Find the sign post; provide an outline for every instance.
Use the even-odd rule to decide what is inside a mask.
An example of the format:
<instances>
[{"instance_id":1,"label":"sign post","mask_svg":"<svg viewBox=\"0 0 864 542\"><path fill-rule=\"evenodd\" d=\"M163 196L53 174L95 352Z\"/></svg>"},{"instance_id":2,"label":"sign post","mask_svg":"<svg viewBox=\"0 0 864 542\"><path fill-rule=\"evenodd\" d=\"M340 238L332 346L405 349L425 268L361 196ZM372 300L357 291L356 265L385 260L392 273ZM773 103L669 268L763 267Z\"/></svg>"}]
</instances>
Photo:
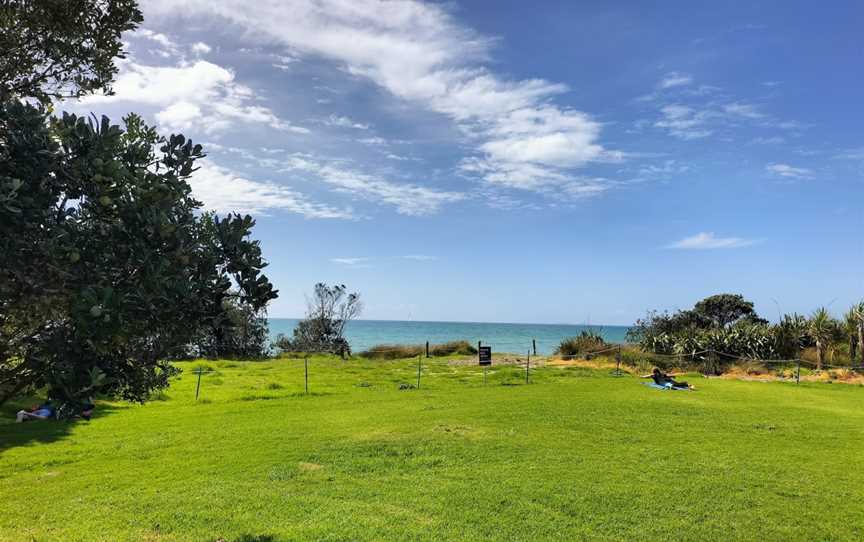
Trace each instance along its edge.
<instances>
[{"instance_id":1,"label":"sign post","mask_svg":"<svg viewBox=\"0 0 864 542\"><path fill-rule=\"evenodd\" d=\"M478 364L483 367L484 385L486 387L487 379L487 372L488 366L490 366L492 362L492 353L491 346L482 346L480 341L478 341Z\"/></svg>"},{"instance_id":2,"label":"sign post","mask_svg":"<svg viewBox=\"0 0 864 542\"><path fill-rule=\"evenodd\" d=\"M492 351L491 346L478 346L478 357L479 365L483 366L487 366L492 364Z\"/></svg>"},{"instance_id":3,"label":"sign post","mask_svg":"<svg viewBox=\"0 0 864 542\"><path fill-rule=\"evenodd\" d=\"M197 372L197 380L195 396L195 399L197 402L199 395L201 376L203 371L203 368L199 366Z\"/></svg>"}]
</instances>

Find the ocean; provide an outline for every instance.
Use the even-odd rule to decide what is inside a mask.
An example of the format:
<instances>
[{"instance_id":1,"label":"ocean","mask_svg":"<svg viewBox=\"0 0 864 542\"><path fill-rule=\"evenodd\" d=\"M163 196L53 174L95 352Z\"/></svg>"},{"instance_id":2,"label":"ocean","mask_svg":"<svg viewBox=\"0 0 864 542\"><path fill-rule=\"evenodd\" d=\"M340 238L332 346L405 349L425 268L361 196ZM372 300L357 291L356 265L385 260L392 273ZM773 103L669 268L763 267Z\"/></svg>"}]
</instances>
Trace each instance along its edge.
<instances>
[{"instance_id":1,"label":"ocean","mask_svg":"<svg viewBox=\"0 0 864 542\"><path fill-rule=\"evenodd\" d=\"M481 340L484 345L492 345L493 351L513 353L528 352L532 345L532 339L536 341L538 354L551 355L562 339L578 335L581 331L591 329L601 334L607 342L623 343L629 326L544 324L450 322L358 320L349 322L346 328L346 336L354 352L359 352L379 344L423 344L427 341L434 344L463 339L473 344ZM290 336L298 320L282 318L269 318L270 334L274 339L279 332Z\"/></svg>"}]
</instances>

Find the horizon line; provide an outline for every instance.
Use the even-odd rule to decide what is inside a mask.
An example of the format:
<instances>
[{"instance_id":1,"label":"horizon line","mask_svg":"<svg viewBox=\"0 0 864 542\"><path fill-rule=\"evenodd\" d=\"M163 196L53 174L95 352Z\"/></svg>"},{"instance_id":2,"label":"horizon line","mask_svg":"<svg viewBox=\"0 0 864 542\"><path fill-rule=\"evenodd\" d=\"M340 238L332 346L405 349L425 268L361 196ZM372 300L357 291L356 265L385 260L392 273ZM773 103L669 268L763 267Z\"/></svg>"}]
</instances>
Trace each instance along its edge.
<instances>
[{"instance_id":1,"label":"horizon line","mask_svg":"<svg viewBox=\"0 0 864 542\"><path fill-rule=\"evenodd\" d=\"M597 328L610 327L632 327L632 325L624 324L601 324L579 323L562 323L564 322L555 323L517 322L485 321L434 320L411 320L389 319L357 319L352 321L373 322L405 322L428 323L453 324L486 324L509 325L527 325L550 326L593 327ZM268 316L268 320L280 319L287 320L302 320L305 318L277 316Z\"/></svg>"}]
</instances>

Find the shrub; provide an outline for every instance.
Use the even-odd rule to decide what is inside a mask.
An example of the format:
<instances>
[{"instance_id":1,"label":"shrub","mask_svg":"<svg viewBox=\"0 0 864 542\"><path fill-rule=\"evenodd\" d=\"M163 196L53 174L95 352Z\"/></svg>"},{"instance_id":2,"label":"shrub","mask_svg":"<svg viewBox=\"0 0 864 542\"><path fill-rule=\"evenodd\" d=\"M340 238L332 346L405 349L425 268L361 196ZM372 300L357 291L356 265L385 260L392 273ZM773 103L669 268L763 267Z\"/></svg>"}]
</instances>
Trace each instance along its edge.
<instances>
[{"instance_id":1,"label":"shrub","mask_svg":"<svg viewBox=\"0 0 864 542\"><path fill-rule=\"evenodd\" d=\"M360 353L360 356L371 359L383 359L388 360L414 357L425 355L425 345L412 345L382 344L373 346L367 351ZM467 355L473 355L477 354L477 349L465 340L460 340L437 344L430 344L430 356Z\"/></svg>"},{"instance_id":2,"label":"shrub","mask_svg":"<svg viewBox=\"0 0 864 542\"><path fill-rule=\"evenodd\" d=\"M598 350L603 349L606 345L606 343L600 334L592 330L583 330L579 335L562 340L555 352L556 355L567 356L576 356Z\"/></svg>"},{"instance_id":3,"label":"shrub","mask_svg":"<svg viewBox=\"0 0 864 542\"><path fill-rule=\"evenodd\" d=\"M460 341L452 341L434 345L430 345L430 355L433 356L461 355L477 355L477 349L465 340Z\"/></svg>"}]
</instances>

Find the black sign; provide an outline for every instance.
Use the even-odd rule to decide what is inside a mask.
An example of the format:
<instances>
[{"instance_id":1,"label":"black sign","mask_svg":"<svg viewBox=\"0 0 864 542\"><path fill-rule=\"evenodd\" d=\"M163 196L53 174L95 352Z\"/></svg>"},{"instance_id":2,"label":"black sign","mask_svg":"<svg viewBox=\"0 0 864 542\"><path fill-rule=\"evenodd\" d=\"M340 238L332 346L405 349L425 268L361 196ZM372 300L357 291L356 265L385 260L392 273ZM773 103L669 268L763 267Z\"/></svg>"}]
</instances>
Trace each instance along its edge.
<instances>
[{"instance_id":1,"label":"black sign","mask_svg":"<svg viewBox=\"0 0 864 542\"><path fill-rule=\"evenodd\" d=\"M480 346L478 350L478 359L480 365L491 365L492 361L492 351L491 346Z\"/></svg>"}]
</instances>

